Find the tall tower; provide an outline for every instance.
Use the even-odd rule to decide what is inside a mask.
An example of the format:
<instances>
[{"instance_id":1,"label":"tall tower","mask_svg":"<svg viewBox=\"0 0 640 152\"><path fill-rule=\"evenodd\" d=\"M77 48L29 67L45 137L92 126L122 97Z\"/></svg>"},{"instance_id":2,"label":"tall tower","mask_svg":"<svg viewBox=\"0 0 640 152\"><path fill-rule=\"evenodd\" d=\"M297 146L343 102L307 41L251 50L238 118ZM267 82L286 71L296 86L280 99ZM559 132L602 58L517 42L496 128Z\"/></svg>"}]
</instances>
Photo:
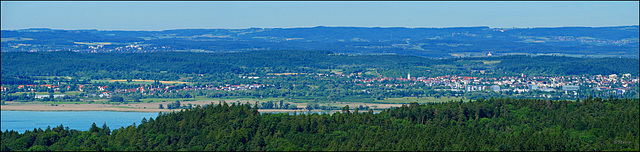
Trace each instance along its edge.
<instances>
[{"instance_id":1,"label":"tall tower","mask_svg":"<svg viewBox=\"0 0 640 152\"><path fill-rule=\"evenodd\" d=\"M407 78L410 79L411 79L410 74L409 72Z\"/></svg>"}]
</instances>

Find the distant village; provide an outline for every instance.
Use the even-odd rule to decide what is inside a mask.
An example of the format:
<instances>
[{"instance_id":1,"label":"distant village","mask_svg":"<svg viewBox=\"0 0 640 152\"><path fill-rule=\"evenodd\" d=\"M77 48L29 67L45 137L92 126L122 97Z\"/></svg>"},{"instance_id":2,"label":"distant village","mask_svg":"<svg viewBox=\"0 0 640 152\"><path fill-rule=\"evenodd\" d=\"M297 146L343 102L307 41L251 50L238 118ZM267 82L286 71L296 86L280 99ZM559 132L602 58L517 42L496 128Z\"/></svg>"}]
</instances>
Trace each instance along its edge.
<instances>
[{"instance_id":1,"label":"distant village","mask_svg":"<svg viewBox=\"0 0 640 152\"><path fill-rule=\"evenodd\" d=\"M410 81L410 85L414 85L418 83L423 83L429 86L444 86L450 88L440 90L461 91L465 92L482 91L507 92L514 92L519 93L532 91L555 92L564 92L564 94L570 94L577 95L577 91L583 88L588 88L599 91L607 91L619 95L633 91L633 87L638 88L638 77L632 78L630 74L624 74L620 76L616 74L607 75L583 76L560 76L554 77L532 76L527 76L523 74L518 77L509 77L489 78L461 76L453 76L449 75L436 77L411 77L409 73L406 78L362 78L354 79L354 81L364 83L357 85L373 86L372 82L379 82L395 80L400 81ZM387 86L402 86L406 84L379 84Z\"/></svg>"},{"instance_id":2,"label":"distant village","mask_svg":"<svg viewBox=\"0 0 640 152\"><path fill-rule=\"evenodd\" d=\"M530 92L537 92L542 94L537 97L545 97L547 98L554 97L550 94L545 94L545 92L550 93L567 95L575 97L579 96L579 90L598 91L607 93L609 95L622 95L633 92L637 94L638 83L639 77L631 77L631 74L625 74L619 75L615 74L607 75L581 76L563 76L549 77L520 75L522 76L490 78L449 75L434 77L412 77L409 73L406 78L391 78L387 77L377 78L367 78L354 74L347 75L341 74L319 74L314 77L321 78L338 77L350 79L351 82L357 86L368 87L403 87L407 85L411 86L421 84L440 89L433 89L437 91L472 92L489 92L518 94ZM219 86L207 85L196 86L192 85L173 85L165 84L149 85L138 84L138 87L125 89L111 88L108 86L97 86L89 84L83 85L56 85L45 84L41 85L12 85L0 86L1 92L48 92L51 94L45 94L35 95L34 98L61 98L67 96L64 94L53 93L53 91L58 91L62 93L61 88L65 91L76 91L83 92L85 96L106 98L110 97L114 94L131 93L140 93L144 95L171 93L176 93L181 91L200 90L237 91L260 89L275 86L270 84L240 84L234 85L228 84ZM239 76L240 79L260 79L261 77L255 76ZM276 78L275 77L262 77L264 79Z\"/></svg>"},{"instance_id":3,"label":"distant village","mask_svg":"<svg viewBox=\"0 0 640 152\"><path fill-rule=\"evenodd\" d=\"M109 86L99 86L81 85L77 85L77 91L83 91L87 89L93 90L97 90L99 93L93 93L87 94L91 96L106 97L111 97L112 94L119 93L140 93L144 95L150 94L163 93L174 93L182 91L195 90L209 90L232 91L236 91L256 89L267 86L263 84L248 84L246 85L234 85L214 86L206 85L203 87L199 87L186 85L182 87L175 85L140 85L140 87L128 89L109 89ZM60 91L60 87L56 85L17 85L18 92L39 92L38 90L43 88L47 88L56 91ZM40 98L50 97L50 95L35 95L35 98L42 99ZM75 91L75 88L72 88L72 85L67 85L66 88L67 91ZM11 87L0 86L2 91L9 91ZM56 94L52 96L55 98L63 97L66 95L60 94Z\"/></svg>"}]
</instances>

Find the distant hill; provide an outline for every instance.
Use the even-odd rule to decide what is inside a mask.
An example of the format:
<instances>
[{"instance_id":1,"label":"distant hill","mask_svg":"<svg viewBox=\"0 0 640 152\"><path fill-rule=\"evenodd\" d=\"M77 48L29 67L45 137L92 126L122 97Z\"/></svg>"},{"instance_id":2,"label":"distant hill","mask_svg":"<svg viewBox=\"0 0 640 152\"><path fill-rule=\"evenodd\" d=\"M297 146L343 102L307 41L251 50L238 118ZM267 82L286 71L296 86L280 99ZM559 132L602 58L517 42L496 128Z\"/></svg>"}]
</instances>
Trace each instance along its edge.
<instances>
[{"instance_id":1,"label":"distant hill","mask_svg":"<svg viewBox=\"0 0 640 152\"><path fill-rule=\"evenodd\" d=\"M1 58L2 84L17 81L11 77L48 76L83 76L95 79L104 78L142 78L168 80L175 80L175 74L235 74L265 76L269 73L329 73L327 69L342 69L348 73L357 73L366 69L374 69L382 75L392 77L403 77L410 71L412 75L431 76L453 75L474 76L513 76L523 74L529 75L550 76L565 75L631 74L635 76L639 74L639 60L630 58L581 58L550 56L528 56L518 55L494 57L481 57L438 59L401 55L341 55L328 51L266 50L268 51L253 51L226 53L161 52L147 53L81 53L64 51L54 52L3 52ZM487 74L481 74L475 71L481 71L487 71ZM142 75L135 74L146 73Z\"/></svg>"},{"instance_id":2,"label":"distant hill","mask_svg":"<svg viewBox=\"0 0 640 152\"><path fill-rule=\"evenodd\" d=\"M155 31L114 31L92 30L61 30L41 28L36 29L6 30L1 30L2 46L2 52L38 51L112 52L153 52L176 51L205 52L230 52L260 50L322 50L350 54L389 54L412 55L433 58L472 57L521 54L539 55L544 54L560 55L576 57L616 57L639 58L639 25L633 26L599 27L520 28L461 27L445 28L401 28L333 27L293 28L260 28L238 29L186 29Z\"/></svg>"}]
</instances>

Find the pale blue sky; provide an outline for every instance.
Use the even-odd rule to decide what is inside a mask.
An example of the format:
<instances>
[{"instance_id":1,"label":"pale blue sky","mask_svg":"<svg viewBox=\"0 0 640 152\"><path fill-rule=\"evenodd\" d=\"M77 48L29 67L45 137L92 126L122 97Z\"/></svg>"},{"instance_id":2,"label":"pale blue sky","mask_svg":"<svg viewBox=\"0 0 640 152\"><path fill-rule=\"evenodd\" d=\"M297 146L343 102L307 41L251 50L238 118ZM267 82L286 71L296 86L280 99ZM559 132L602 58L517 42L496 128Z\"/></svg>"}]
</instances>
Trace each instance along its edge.
<instances>
[{"instance_id":1,"label":"pale blue sky","mask_svg":"<svg viewBox=\"0 0 640 152\"><path fill-rule=\"evenodd\" d=\"M216 1L174 2L128 2L124 1L104 2L28 2L2 1L1 6L1 29L6 30L33 28L123 30L151 30L217 28L237 29L254 27L269 28L307 27L322 26L392 27L454 27L487 26L494 28L529 27L590 26L600 27L607 26L639 25L639 1L615 2L493 2L471 2L467 1L455 2L422 2L418 1L404 2L289 2L220 2Z\"/></svg>"}]
</instances>

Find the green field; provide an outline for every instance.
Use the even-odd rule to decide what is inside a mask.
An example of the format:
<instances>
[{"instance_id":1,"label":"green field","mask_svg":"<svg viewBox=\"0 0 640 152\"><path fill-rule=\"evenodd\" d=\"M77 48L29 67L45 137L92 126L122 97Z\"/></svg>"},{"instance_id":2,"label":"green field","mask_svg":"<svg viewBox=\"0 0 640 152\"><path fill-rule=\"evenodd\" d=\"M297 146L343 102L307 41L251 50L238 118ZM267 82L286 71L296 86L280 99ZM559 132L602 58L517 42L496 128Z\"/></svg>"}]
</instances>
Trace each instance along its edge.
<instances>
[{"instance_id":1,"label":"green field","mask_svg":"<svg viewBox=\"0 0 640 152\"><path fill-rule=\"evenodd\" d=\"M376 71L375 70L371 71L367 71L363 74L366 75L372 75L377 77L381 76L379 75L381 74Z\"/></svg>"},{"instance_id":2,"label":"green field","mask_svg":"<svg viewBox=\"0 0 640 152\"><path fill-rule=\"evenodd\" d=\"M344 74L342 73L343 69L331 69L330 71L335 74L339 74L337 75Z\"/></svg>"},{"instance_id":3,"label":"green field","mask_svg":"<svg viewBox=\"0 0 640 152\"><path fill-rule=\"evenodd\" d=\"M500 60L494 61L490 61L482 60L483 64L490 64L491 65L496 64L502 62Z\"/></svg>"},{"instance_id":4,"label":"green field","mask_svg":"<svg viewBox=\"0 0 640 152\"><path fill-rule=\"evenodd\" d=\"M19 37L21 38L0 38L1 43L2 42L15 41L20 41L31 40L35 40L31 38L25 38Z\"/></svg>"}]
</instances>

